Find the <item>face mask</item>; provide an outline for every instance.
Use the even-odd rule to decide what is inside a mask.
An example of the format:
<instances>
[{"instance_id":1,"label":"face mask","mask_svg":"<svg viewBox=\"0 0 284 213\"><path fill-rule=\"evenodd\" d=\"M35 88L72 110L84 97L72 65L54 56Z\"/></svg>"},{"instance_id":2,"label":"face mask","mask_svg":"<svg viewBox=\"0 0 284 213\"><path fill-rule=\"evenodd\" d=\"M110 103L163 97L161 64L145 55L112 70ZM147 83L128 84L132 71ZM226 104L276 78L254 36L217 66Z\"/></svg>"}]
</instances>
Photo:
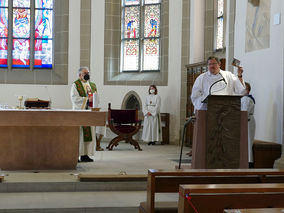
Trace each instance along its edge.
<instances>
[{"instance_id":1,"label":"face mask","mask_svg":"<svg viewBox=\"0 0 284 213\"><path fill-rule=\"evenodd\" d=\"M152 88L150 91L150 94L154 94L155 92L154 88L153 90Z\"/></svg>"},{"instance_id":2,"label":"face mask","mask_svg":"<svg viewBox=\"0 0 284 213\"><path fill-rule=\"evenodd\" d=\"M84 77L84 80L88 81L90 79L90 75L89 74L85 74L87 75L84 75L83 79Z\"/></svg>"}]
</instances>

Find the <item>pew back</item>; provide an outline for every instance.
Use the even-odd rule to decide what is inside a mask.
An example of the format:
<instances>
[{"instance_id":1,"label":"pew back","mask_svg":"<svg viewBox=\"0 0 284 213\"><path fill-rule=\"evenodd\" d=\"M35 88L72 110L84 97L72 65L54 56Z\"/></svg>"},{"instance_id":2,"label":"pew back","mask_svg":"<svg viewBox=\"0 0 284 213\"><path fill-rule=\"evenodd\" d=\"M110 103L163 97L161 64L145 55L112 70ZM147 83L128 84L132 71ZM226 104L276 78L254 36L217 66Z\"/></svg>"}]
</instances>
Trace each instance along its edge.
<instances>
[{"instance_id":1,"label":"pew back","mask_svg":"<svg viewBox=\"0 0 284 213\"><path fill-rule=\"evenodd\" d=\"M238 209L228 210L224 210L224 213L282 213L284 212L284 208L261 208L256 209Z\"/></svg>"},{"instance_id":2,"label":"pew back","mask_svg":"<svg viewBox=\"0 0 284 213\"><path fill-rule=\"evenodd\" d=\"M143 208L140 212L154 213L155 207L155 193L165 193L178 192L180 184L197 184L232 183L284 183L284 170L272 169L195 169L167 170L161 170L149 169L148 172L147 189L147 193L146 210Z\"/></svg>"},{"instance_id":3,"label":"pew back","mask_svg":"<svg viewBox=\"0 0 284 213\"><path fill-rule=\"evenodd\" d=\"M210 184L180 185L179 192L179 202L178 213L191 213L196 212L201 213L205 213L209 212L214 213L222 213L225 209L248 208L267 208L269 207L280 208L284 207L284 184L263 184Z\"/></svg>"}]
</instances>

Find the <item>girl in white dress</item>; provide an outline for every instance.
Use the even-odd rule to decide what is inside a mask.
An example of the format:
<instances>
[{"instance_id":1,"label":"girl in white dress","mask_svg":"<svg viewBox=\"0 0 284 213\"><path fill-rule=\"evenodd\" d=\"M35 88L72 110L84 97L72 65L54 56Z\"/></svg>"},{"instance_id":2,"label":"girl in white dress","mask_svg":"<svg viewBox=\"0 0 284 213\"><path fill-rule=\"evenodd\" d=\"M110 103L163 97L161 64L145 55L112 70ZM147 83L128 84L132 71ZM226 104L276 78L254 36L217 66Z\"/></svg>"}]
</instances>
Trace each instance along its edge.
<instances>
[{"instance_id":1,"label":"girl in white dress","mask_svg":"<svg viewBox=\"0 0 284 213\"><path fill-rule=\"evenodd\" d=\"M147 97L143 106L144 122L143 127L142 140L149 143L147 144L150 145L155 145L156 142L158 142L162 141L162 133L161 120L160 113L161 99L159 95L156 93L158 93L157 89L155 85L151 85L149 88Z\"/></svg>"}]
</instances>

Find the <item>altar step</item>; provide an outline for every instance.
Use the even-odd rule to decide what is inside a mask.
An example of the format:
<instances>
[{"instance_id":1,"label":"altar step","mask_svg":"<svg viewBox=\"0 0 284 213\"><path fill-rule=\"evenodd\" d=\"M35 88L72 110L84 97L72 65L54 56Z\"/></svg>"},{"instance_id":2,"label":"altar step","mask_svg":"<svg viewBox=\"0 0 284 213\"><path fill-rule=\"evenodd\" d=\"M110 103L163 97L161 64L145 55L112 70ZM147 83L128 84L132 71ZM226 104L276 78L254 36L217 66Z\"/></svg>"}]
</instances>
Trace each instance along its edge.
<instances>
[{"instance_id":1,"label":"altar step","mask_svg":"<svg viewBox=\"0 0 284 213\"><path fill-rule=\"evenodd\" d=\"M100 181L86 182L6 182L0 183L0 193L9 192L9 193L18 192L90 192L92 191L96 192L107 191L146 191L147 181L124 181L122 182L113 180L115 181L108 181L104 182Z\"/></svg>"},{"instance_id":2,"label":"altar step","mask_svg":"<svg viewBox=\"0 0 284 213\"><path fill-rule=\"evenodd\" d=\"M48 213L74 213L89 213L93 212L100 213L130 213L138 212L139 203L146 200L146 179L134 177L128 178L121 178L113 179L113 175L108 175L106 176L99 176L88 178L84 181L93 181L91 182L79 182L79 179L75 178L74 181L66 182L4 182L0 183L0 213L37 213L41 212Z\"/></svg>"},{"instance_id":3,"label":"altar step","mask_svg":"<svg viewBox=\"0 0 284 213\"><path fill-rule=\"evenodd\" d=\"M48 213L84 213L89 213L93 212L100 213L133 213L138 211L139 202L145 200L146 192L144 191L127 192L123 191L114 191L110 192L40 192L18 193L0 193L0 213L37 213L41 212Z\"/></svg>"},{"instance_id":4,"label":"altar step","mask_svg":"<svg viewBox=\"0 0 284 213\"><path fill-rule=\"evenodd\" d=\"M0 213L37 213L41 212L48 213L90 213L94 212L99 213L137 213L140 202L145 201L146 199L146 191L109 191L105 192L40 192L18 193L0 193ZM177 195L167 194L162 194L156 197L158 202L160 200L169 201L177 200Z\"/></svg>"}]
</instances>

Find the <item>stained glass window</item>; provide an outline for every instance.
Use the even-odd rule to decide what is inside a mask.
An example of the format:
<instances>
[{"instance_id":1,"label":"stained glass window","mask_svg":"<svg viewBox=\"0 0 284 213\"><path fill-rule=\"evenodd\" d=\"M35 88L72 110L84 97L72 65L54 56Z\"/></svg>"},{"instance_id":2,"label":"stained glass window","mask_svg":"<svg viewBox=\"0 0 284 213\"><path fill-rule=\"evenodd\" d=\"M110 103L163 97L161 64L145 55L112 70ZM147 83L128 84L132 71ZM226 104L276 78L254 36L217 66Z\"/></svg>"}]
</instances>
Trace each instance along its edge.
<instances>
[{"instance_id":1,"label":"stained glass window","mask_svg":"<svg viewBox=\"0 0 284 213\"><path fill-rule=\"evenodd\" d=\"M143 54L144 52L143 59L144 57L143 64L143 70L159 70L159 64L160 48L159 39L146 39L144 40L143 49Z\"/></svg>"},{"instance_id":2,"label":"stained glass window","mask_svg":"<svg viewBox=\"0 0 284 213\"><path fill-rule=\"evenodd\" d=\"M17 8L19 9L13 9L13 37L16 38L29 38L30 36L30 9Z\"/></svg>"},{"instance_id":3,"label":"stained glass window","mask_svg":"<svg viewBox=\"0 0 284 213\"><path fill-rule=\"evenodd\" d=\"M0 67L27 68L45 68L52 68L53 56L53 0L0 0ZM12 22L12 28L8 29L8 21ZM10 66L8 63L8 58L12 56ZM8 51L8 46L11 42L12 49ZM11 21L8 15L11 11L12 15ZM31 16L31 10L35 11L33 16ZM11 1L12 6L8 6ZM32 4L33 1L36 4ZM35 24L32 27L31 24Z\"/></svg>"},{"instance_id":4,"label":"stained glass window","mask_svg":"<svg viewBox=\"0 0 284 213\"><path fill-rule=\"evenodd\" d=\"M154 4L159 3L162 1L160 0L145 0L144 3L147 4Z\"/></svg>"},{"instance_id":5,"label":"stained glass window","mask_svg":"<svg viewBox=\"0 0 284 213\"><path fill-rule=\"evenodd\" d=\"M8 7L8 0L0 0L0 7Z\"/></svg>"},{"instance_id":6,"label":"stained glass window","mask_svg":"<svg viewBox=\"0 0 284 213\"><path fill-rule=\"evenodd\" d=\"M124 21L124 38L137 38L139 37L140 19L140 7L134 6L136 7L126 7L124 11L125 18Z\"/></svg>"},{"instance_id":7,"label":"stained glass window","mask_svg":"<svg viewBox=\"0 0 284 213\"><path fill-rule=\"evenodd\" d=\"M0 67L7 67L8 48L8 10L7 5L8 7L8 2L3 0L1 0L0 3Z\"/></svg>"},{"instance_id":8,"label":"stained glass window","mask_svg":"<svg viewBox=\"0 0 284 213\"><path fill-rule=\"evenodd\" d=\"M12 54L13 58L13 67L29 67L30 63L30 40L28 39L13 39L13 50Z\"/></svg>"},{"instance_id":9,"label":"stained glass window","mask_svg":"<svg viewBox=\"0 0 284 213\"><path fill-rule=\"evenodd\" d=\"M224 0L217 0L217 21L216 38L216 49L223 49L224 47Z\"/></svg>"},{"instance_id":10,"label":"stained glass window","mask_svg":"<svg viewBox=\"0 0 284 213\"><path fill-rule=\"evenodd\" d=\"M123 58L123 70L126 71L134 71L139 69L139 40L128 40L130 41L125 40L123 43L123 48L124 46L123 53L124 57Z\"/></svg>"},{"instance_id":11,"label":"stained glass window","mask_svg":"<svg viewBox=\"0 0 284 213\"><path fill-rule=\"evenodd\" d=\"M159 37L160 35L160 28L159 30L160 24L160 5L153 5L149 6L145 6L144 19L144 37Z\"/></svg>"},{"instance_id":12,"label":"stained glass window","mask_svg":"<svg viewBox=\"0 0 284 213\"><path fill-rule=\"evenodd\" d=\"M123 5L139 5L140 4L140 0L124 0L123 3Z\"/></svg>"},{"instance_id":13,"label":"stained glass window","mask_svg":"<svg viewBox=\"0 0 284 213\"><path fill-rule=\"evenodd\" d=\"M34 60L34 67L37 68L52 68L52 62L53 58L52 57L53 35L52 31L53 27L53 10L49 8L53 5L51 0L36 0L35 21L35 42L34 53L35 51Z\"/></svg>"},{"instance_id":14,"label":"stained glass window","mask_svg":"<svg viewBox=\"0 0 284 213\"><path fill-rule=\"evenodd\" d=\"M160 26L161 0L122 0L122 31L121 46L122 50L121 63L121 71L159 71L160 67Z\"/></svg>"},{"instance_id":15,"label":"stained glass window","mask_svg":"<svg viewBox=\"0 0 284 213\"><path fill-rule=\"evenodd\" d=\"M13 7L21 7L21 8L25 7L26 8L30 8L30 0L13 0Z\"/></svg>"},{"instance_id":16,"label":"stained glass window","mask_svg":"<svg viewBox=\"0 0 284 213\"><path fill-rule=\"evenodd\" d=\"M0 0L0 67L27 68L48 68L52 68L53 58L53 0ZM12 25L11 29L9 29L8 21L11 21ZM9 20L8 13L12 13L12 19ZM11 44L11 50L8 50L8 45ZM31 11L35 12L31 16ZM10 6L10 1L13 6Z\"/></svg>"},{"instance_id":17,"label":"stained glass window","mask_svg":"<svg viewBox=\"0 0 284 213\"><path fill-rule=\"evenodd\" d=\"M35 8L48 9L52 9L53 7L53 0L35 0Z\"/></svg>"}]
</instances>

